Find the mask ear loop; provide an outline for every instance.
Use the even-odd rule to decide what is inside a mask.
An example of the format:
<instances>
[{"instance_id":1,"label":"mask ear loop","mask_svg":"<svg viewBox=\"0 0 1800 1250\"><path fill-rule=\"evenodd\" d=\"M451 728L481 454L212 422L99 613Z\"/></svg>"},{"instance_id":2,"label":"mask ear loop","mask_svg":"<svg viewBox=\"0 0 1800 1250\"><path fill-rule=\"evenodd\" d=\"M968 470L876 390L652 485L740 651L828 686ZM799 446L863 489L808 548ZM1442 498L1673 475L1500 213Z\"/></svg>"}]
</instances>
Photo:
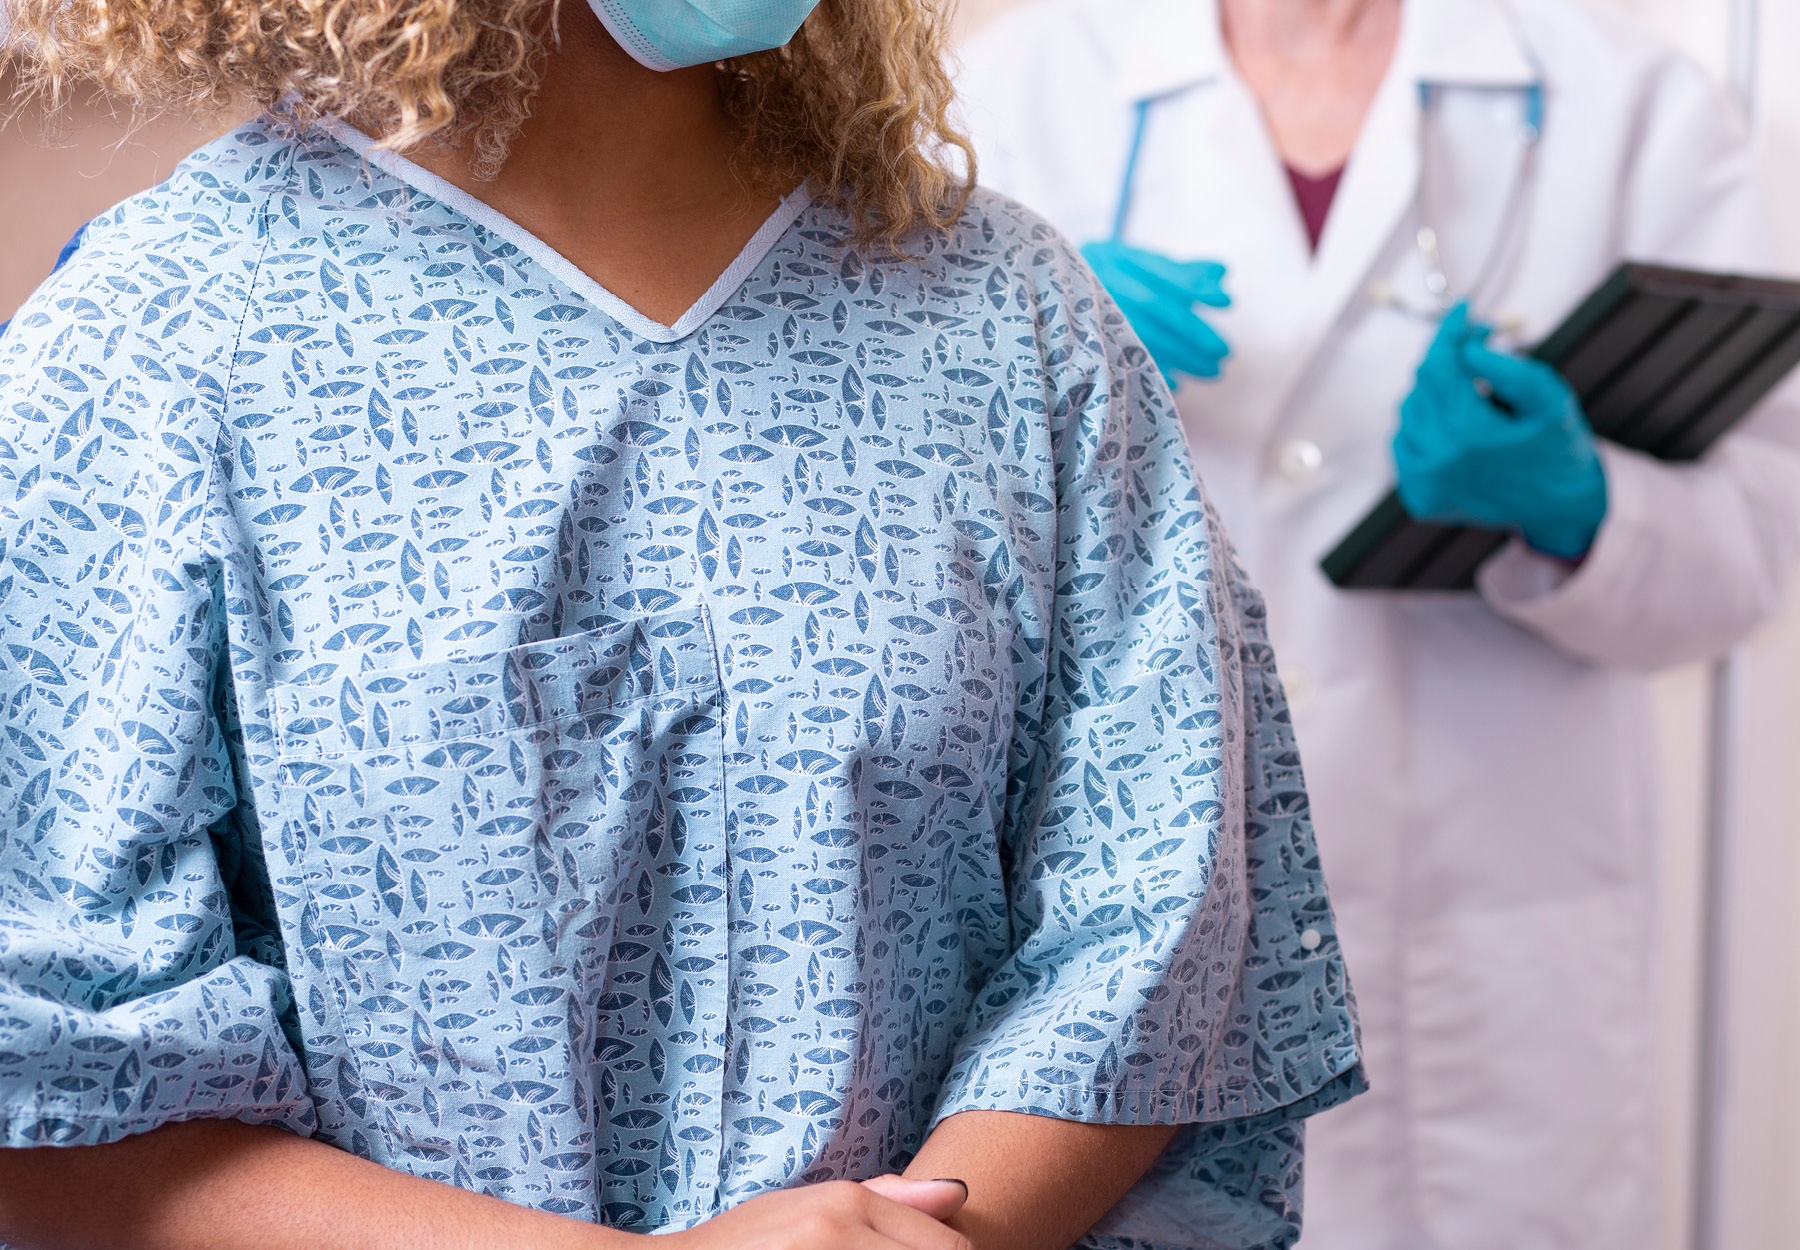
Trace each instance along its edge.
<instances>
[{"instance_id":1,"label":"mask ear loop","mask_svg":"<svg viewBox=\"0 0 1800 1250\"><path fill-rule=\"evenodd\" d=\"M1152 100L1146 99L1138 102L1135 107L1135 126L1121 182L1119 197L1114 219L1110 241L1116 243L1122 242L1133 199L1136 175L1150 111Z\"/></svg>"}]
</instances>

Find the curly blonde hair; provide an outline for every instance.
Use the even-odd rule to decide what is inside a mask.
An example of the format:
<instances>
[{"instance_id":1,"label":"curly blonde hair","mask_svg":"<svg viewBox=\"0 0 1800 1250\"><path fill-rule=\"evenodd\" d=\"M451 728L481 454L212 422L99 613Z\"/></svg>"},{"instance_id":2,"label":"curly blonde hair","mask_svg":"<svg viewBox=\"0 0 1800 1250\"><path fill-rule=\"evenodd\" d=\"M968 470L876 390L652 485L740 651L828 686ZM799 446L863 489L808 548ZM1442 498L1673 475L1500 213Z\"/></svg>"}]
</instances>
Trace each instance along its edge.
<instances>
[{"instance_id":1,"label":"curly blonde hair","mask_svg":"<svg viewBox=\"0 0 1800 1250\"><path fill-rule=\"evenodd\" d=\"M530 110L554 34L558 0L9 0L14 23L5 45L22 96L60 105L76 85L90 84L141 112L221 113L282 103L302 123L326 116L351 117L382 134L382 146L402 150L433 137L471 144L477 176L494 176ZM752 180L773 187L809 179L814 195L851 213L859 244L899 249L917 229L947 228L962 211L975 175L972 152L949 118L953 92L943 58L946 23L932 0L823 0L788 46L719 63L721 92L745 137L743 168Z\"/></svg>"}]
</instances>

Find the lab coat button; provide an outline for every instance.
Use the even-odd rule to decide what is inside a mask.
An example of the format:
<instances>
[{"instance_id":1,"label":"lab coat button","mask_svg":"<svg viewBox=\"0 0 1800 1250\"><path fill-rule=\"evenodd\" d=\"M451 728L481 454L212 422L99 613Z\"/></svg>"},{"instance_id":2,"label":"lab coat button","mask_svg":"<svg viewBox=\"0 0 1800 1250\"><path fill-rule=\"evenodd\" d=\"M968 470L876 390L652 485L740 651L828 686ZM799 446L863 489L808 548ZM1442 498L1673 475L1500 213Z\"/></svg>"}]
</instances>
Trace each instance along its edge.
<instances>
[{"instance_id":1,"label":"lab coat button","mask_svg":"<svg viewBox=\"0 0 1800 1250\"><path fill-rule=\"evenodd\" d=\"M1282 444L1276 455L1276 467L1281 476L1292 482L1303 483L1311 480L1318 475L1323 465L1323 452L1317 443L1305 439L1294 439Z\"/></svg>"},{"instance_id":2,"label":"lab coat button","mask_svg":"<svg viewBox=\"0 0 1800 1250\"><path fill-rule=\"evenodd\" d=\"M1300 934L1299 941L1303 950L1310 952L1315 951L1321 946L1323 939L1321 934L1316 928L1308 928Z\"/></svg>"}]
</instances>

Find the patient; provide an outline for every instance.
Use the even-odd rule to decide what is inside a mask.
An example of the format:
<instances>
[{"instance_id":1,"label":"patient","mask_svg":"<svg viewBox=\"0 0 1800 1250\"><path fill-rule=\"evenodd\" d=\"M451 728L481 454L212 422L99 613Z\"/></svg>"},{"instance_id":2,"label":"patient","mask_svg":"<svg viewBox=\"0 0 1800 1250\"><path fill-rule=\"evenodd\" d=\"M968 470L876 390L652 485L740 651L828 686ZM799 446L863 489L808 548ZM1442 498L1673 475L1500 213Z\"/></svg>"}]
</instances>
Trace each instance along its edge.
<instances>
[{"instance_id":1,"label":"patient","mask_svg":"<svg viewBox=\"0 0 1800 1250\"><path fill-rule=\"evenodd\" d=\"M0 1239L19 1247L619 1247L658 1231L689 1250L1288 1246L1297 1234L1301 1119L1359 1089L1352 1012L1262 609L1194 484L1164 385L1091 273L1041 220L951 175L937 20L916 0L729 5L689 29L675 5L521 0L22 0L13 37L30 80L56 92L90 80L140 106L258 103L271 111L194 154L169 182L106 213L0 340L0 472L6 515L0 948Z\"/></svg>"}]
</instances>

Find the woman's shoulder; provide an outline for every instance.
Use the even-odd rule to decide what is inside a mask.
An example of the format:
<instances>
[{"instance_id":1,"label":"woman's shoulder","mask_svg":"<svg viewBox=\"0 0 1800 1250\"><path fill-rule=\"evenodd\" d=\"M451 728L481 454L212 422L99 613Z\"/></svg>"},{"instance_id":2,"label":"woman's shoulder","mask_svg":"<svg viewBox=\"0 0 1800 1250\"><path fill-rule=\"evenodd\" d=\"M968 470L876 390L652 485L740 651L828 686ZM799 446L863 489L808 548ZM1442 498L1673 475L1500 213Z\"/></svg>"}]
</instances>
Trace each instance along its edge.
<instances>
[{"instance_id":1,"label":"woman's shoulder","mask_svg":"<svg viewBox=\"0 0 1800 1250\"><path fill-rule=\"evenodd\" d=\"M1042 215L1017 199L977 185L947 229L920 233L904 245L905 256L867 263L883 271L889 296L913 300L943 316L995 315L1025 313L1046 314L1052 305L1071 314L1093 315L1100 289L1075 245Z\"/></svg>"},{"instance_id":2,"label":"woman's shoulder","mask_svg":"<svg viewBox=\"0 0 1800 1250\"><path fill-rule=\"evenodd\" d=\"M1047 218L1018 199L988 187L978 185L971 192L967 203L953 228L953 235L964 248L1001 249L1023 267L1050 262L1079 265L1075 248Z\"/></svg>"},{"instance_id":3,"label":"woman's shoulder","mask_svg":"<svg viewBox=\"0 0 1800 1250\"><path fill-rule=\"evenodd\" d=\"M214 360L229 352L266 244L271 202L291 181L295 141L261 120L238 127L185 158L166 180L102 212L83 228L77 249L24 303L0 346L0 383L18 383L35 365L77 359L102 376L110 368L147 372L149 382L183 363ZM163 362L153 369L141 361Z\"/></svg>"},{"instance_id":4,"label":"woman's shoulder","mask_svg":"<svg viewBox=\"0 0 1800 1250\"><path fill-rule=\"evenodd\" d=\"M881 259L849 258L837 272L847 273L852 313L874 336L871 340L904 352L925 333L933 334L933 352L986 361L1026 390L1045 382L1055 390L1074 377L1107 372L1125 342L1122 319L1073 243L1034 209L1001 193L977 186L947 229L919 233L904 244L904 256Z\"/></svg>"},{"instance_id":5,"label":"woman's shoulder","mask_svg":"<svg viewBox=\"0 0 1800 1250\"><path fill-rule=\"evenodd\" d=\"M236 259L243 250L261 244L260 220L271 198L294 185L295 159L305 146L297 135L284 134L276 122L264 116L237 127L186 156L164 181L123 201L90 222L69 268L76 274L137 258L160 268L170 259L192 274L206 273Z\"/></svg>"},{"instance_id":6,"label":"woman's shoulder","mask_svg":"<svg viewBox=\"0 0 1800 1250\"><path fill-rule=\"evenodd\" d=\"M977 187L948 228L906 239L903 257L868 258L845 245L848 221L827 211L801 224L786 253L770 271L786 287L753 295L753 300L793 309L798 318L834 322L833 346L849 346L868 382L904 394L946 439L958 428L977 461L1008 411L1037 413L1055 427L1069 417L1099 421L1111 416L1175 428L1168 398L1136 337L1072 241L1031 207L1000 193Z\"/></svg>"}]
</instances>

